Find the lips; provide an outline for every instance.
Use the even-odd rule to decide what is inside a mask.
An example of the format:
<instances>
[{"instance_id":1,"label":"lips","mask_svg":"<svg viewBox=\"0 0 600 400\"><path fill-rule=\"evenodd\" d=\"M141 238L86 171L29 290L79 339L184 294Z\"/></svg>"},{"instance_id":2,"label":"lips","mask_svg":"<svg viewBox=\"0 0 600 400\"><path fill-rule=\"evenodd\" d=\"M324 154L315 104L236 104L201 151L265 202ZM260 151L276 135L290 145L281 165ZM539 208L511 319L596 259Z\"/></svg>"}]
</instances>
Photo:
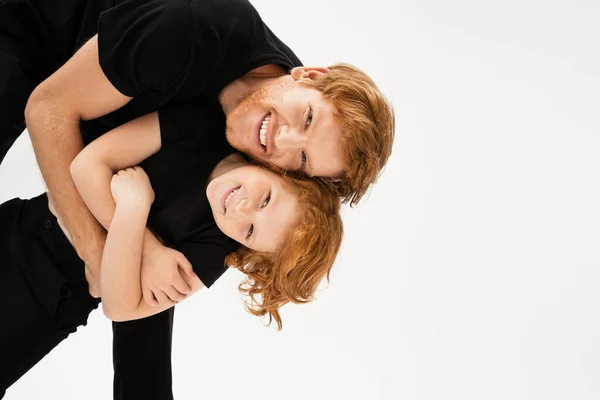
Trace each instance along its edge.
<instances>
[{"instance_id":1,"label":"lips","mask_svg":"<svg viewBox=\"0 0 600 400\"><path fill-rule=\"evenodd\" d=\"M269 112L262 116L262 118L257 122L256 131L256 135L257 143L260 148L264 153L268 152L270 146L268 140L271 129L270 124L273 115ZM261 135L261 130L263 132ZM264 145L261 143L265 143Z\"/></svg>"},{"instance_id":2,"label":"lips","mask_svg":"<svg viewBox=\"0 0 600 400\"><path fill-rule=\"evenodd\" d=\"M222 197L222 201L223 211L226 215L229 204L231 204L231 200L235 197L235 195L239 190L242 186L237 186L233 188L232 188L224 193Z\"/></svg>"},{"instance_id":3,"label":"lips","mask_svg":"<svg viewBox=\"0 0 600 400\"><path fill-rule=\"evenodd\" d=\"M262 145L267 149L266 138L266 137L270 122L270 114L266 116L262 122L262 125L259 132L259 136L261 144Z\"/></svg>"}]
</instances>

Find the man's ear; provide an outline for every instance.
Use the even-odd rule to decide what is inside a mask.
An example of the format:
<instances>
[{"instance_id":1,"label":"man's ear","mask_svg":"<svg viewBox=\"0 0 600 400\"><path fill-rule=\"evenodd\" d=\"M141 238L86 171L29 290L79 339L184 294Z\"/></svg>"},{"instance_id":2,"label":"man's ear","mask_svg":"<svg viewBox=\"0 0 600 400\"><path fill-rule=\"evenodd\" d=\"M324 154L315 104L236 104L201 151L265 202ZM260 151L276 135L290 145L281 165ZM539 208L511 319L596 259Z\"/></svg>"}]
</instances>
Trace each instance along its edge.
<instances>
[{"instance_id":1,"label":"man's ear","mask_svg":"<svg viewBox=\"0 0 600 400\"><path fill-rule=\"evenodd\" d=\"M297 81L308 80L315 80L320 76L325 74L329 72L328 68L320 67L307 67L304 66L300 67L296 67L291 70L291 75L293 79Z\"/></svg>"}]
</instances>

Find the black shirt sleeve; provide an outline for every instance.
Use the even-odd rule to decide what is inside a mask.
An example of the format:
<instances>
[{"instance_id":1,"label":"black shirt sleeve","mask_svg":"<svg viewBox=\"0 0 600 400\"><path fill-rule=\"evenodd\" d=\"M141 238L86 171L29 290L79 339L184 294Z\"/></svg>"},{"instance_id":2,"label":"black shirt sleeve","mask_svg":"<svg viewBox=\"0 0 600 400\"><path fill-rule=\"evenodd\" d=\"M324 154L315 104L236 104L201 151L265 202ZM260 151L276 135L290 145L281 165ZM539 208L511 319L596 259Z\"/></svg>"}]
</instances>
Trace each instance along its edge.
<instances>
[{"instance_id":1,"label":"black shirt sleeve","mask_svg":"<svg viewBox=\"0 0 600 400\"><path fill-rule=\"evenodd\" d=\"M99 56L101 68L109 80L122 94L131 97L144 93L152 94L162 92L179 83L185 78L190 64L192 49L191 20L188 0L126 0L100 14L98 25Z\"/></svg>"},{"instance_id":2,"label":"black shirt sleeve","mask_svg":"<svg viewBox=\"0 0 600 400\"><path fill-rule=\"evenodd\" d=\"M197 235L173 246L174 249L181 252L188 260L192 264L194 271L202 282L208 289L228 268L225 264L225 257L239 247L238 243L218 231L213 235Z\"/></svg>"}]
</instances>

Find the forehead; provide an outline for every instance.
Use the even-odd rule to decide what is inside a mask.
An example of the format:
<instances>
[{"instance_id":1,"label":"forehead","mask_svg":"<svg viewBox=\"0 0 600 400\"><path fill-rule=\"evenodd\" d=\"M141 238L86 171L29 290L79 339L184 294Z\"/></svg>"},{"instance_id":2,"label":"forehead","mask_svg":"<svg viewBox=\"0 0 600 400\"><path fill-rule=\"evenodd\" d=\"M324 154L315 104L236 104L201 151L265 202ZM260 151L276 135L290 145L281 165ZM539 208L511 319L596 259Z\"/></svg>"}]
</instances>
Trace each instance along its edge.
<instances>
[{"instance_id":1,"label":"forehead","mask_svg":"<svg viewBox=\"0 0 600 400\"><path fill-rule=\"evenodd\" d=\"M335 108L331 102L321 97L320 101L314 105L314 111L315 117L309 152L309 167L307 172L311 176L339 177L343 175L346 165L344 146L344 133L341 127L337 124Z\"/></svg>"},{"instance_id":2,"label":"forehead","mask_svg":"<svg viewBox=\"0 0 600 400\"><path fill-rule=\"evenodd\" d=\"M285 103L292 103L290 102L298 103L319 102L324 100L322 93L316 89L306 85L299 82L293 82L292 84L287 86L283 93L281 99Z\"/></svg>"}]
</instances>

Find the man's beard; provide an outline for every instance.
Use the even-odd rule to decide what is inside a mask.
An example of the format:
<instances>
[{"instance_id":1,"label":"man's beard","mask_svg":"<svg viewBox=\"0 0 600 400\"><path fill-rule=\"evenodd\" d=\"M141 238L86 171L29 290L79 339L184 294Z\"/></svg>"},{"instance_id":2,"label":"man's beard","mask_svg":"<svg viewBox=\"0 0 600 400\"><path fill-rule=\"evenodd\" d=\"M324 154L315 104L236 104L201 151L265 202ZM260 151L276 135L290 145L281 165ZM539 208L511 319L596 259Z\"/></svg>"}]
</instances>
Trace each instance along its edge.
<instances>
[{"instance_id":1,"label":"man's beard","mask_svg":"<svg viewBox=\"0 0 600 400\"><path fill-rule=\"evenodd\" d=\"M281 83L276 83L253 90L247 94L235 105L227 116L227 118L245 114L250 111L258 105L263 104L276 104L281 103L285 90L291 85L287 84Z\"/></svg>"},{"instance_id":2,"label":"man's beard","mask_svg":"<svg viewBox=\"0 0 600 400\"><path fill-rule=\"evenodd\" d=\"M250 92L245 96L233 107L231 111L226 117L226 137L231 146L236 147L236 142L240 142L235 136L241 137L248 134L248 132L236 132L235 125L241 125L244 116L253 110L260 107L269 108L276 104L281 104L283 96L289 85L282 83L278 83L262 87Z\"/></svg>"}]
</instances>

